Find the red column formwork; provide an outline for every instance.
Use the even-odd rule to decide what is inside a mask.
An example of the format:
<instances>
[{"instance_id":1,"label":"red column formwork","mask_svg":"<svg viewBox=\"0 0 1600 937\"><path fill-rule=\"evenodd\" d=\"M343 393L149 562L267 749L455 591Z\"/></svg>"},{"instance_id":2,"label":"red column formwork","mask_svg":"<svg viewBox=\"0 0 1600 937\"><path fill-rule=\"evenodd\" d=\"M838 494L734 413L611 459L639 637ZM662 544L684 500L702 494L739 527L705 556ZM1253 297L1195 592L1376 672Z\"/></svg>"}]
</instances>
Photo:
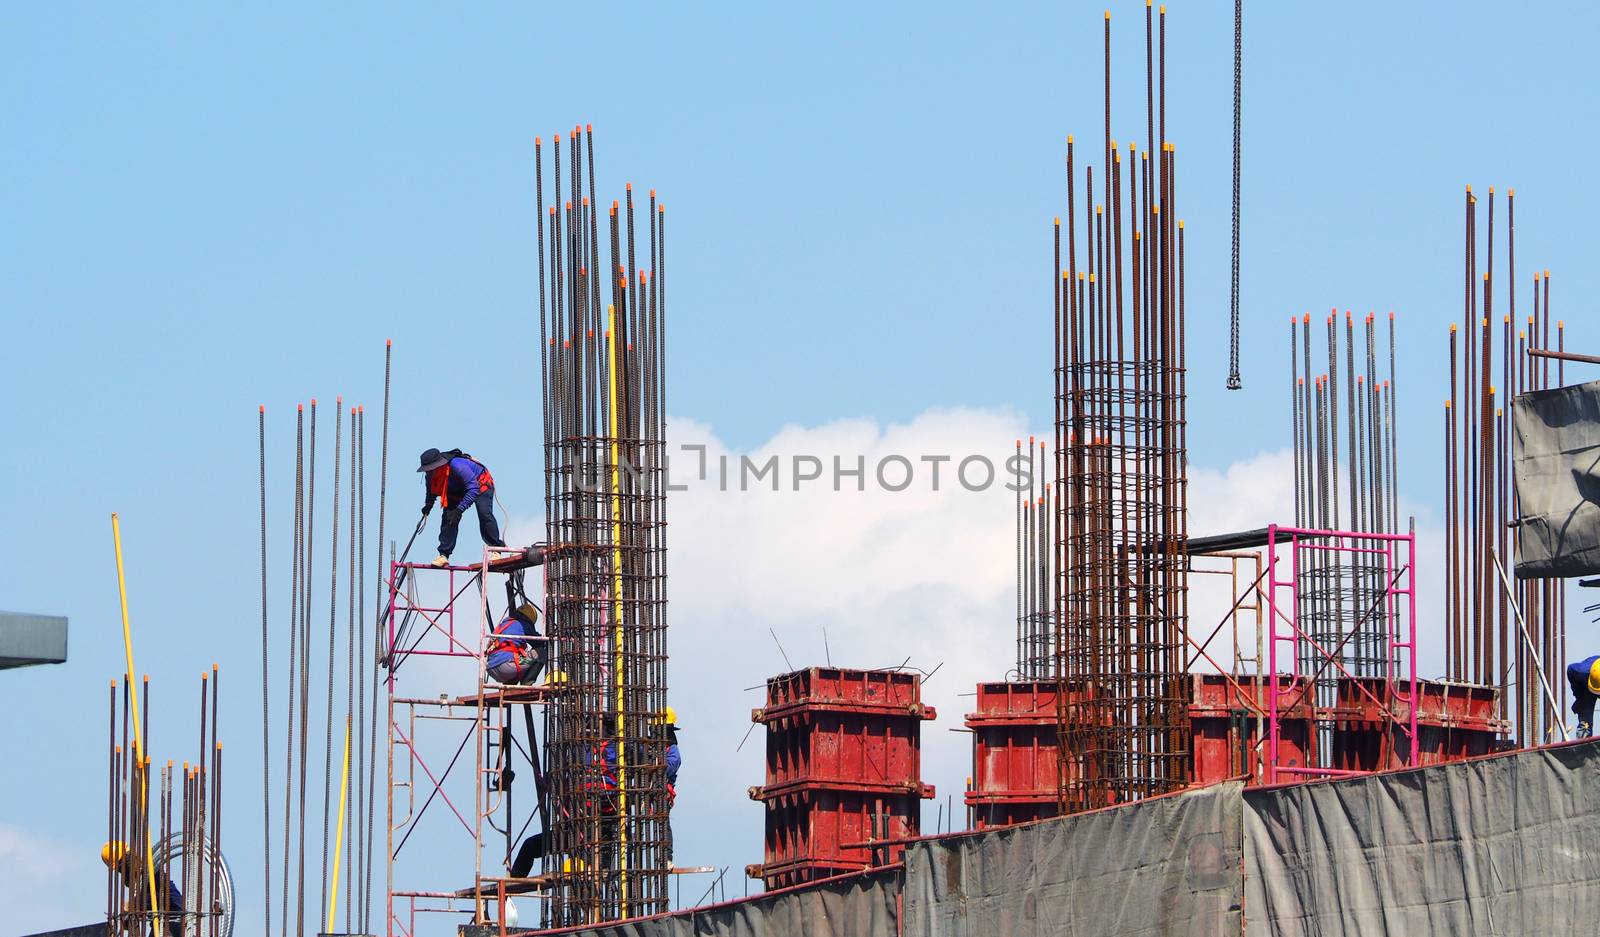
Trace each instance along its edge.
<instances>
[{"instance_id":1,"label":"red column formwork","mask_svg":"<svg viewBox=\"0 0 1600 937\"><path fill-rule=\"evenodd\" d=\"M965 724L973 733L973 760L971 786L964 796L974 829L986 829L1058 816L1059 731L1056 712L1058 687L1057 681L986 682L978 685L976 711L966 716Z\"/></svg>"},{"instance_id":2,"label":"red column formwork","mask_svg":"<svg viewBox=\"0 0 1600 937\"><path fill-rule=\"evenodd\" d=\"M1333 748L1335 767L1354 771L1374 771L1408 766L1409 744L1404 737L1407 730L1409 681L1402 679L1391 681L1384 678L1340 676L1336 697ZM1417 713L1419 765L1438 764L1501 751L1502 740L1509 730L1509 723L1499 717L1499 689L1490 686L1433 680L1418 681L1420 702Z\"/></svg>"},{"instance_id":3,"label":"red column formwork","mask_svg":"<svg viewBox=\"0 0 1600 937\"><path fill-rule=\"evenodd\" d=\"M750 797L765 804L765 843L763 863L747 867L747 874L760 879L771 890L898 860L906 839L920 835L920 799L934 797L934 787L922 783L920 773L920 729L922 721L936 718L935 710L920 701L920 675L898 671L809 668L768 679L766 706L752 711L752 720L766 727L766 784L750 789Z\"/></svg>"},{"instance_id":4,"label":"red column formwork","mask_svg":"<svg viewBox=\"0 0 1600 937\"><path fill-rule=\"evenodd\" d=\"M1189 714L1193 741L1192 783L1199 785L1242 776L1250 785L1266 782L1265 743L1268 680L1249 676L1234 678L1218 673L1190 673ZM1280 701L1279 767L1303 768L1314 764L1315 740L1313 712L1309 695L1294 691L1305 686L1305 680L1282 673L1275 678Z\"/></svg>"}]
</instances>

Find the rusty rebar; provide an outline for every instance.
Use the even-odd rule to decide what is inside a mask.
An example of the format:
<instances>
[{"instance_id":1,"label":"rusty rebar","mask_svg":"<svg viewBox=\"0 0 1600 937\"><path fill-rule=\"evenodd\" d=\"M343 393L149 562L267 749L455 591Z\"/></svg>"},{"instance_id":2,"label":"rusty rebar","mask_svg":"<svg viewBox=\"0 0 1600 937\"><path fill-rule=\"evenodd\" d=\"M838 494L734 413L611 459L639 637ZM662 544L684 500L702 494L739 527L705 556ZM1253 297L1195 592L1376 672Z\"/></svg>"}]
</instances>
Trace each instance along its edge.
<instances>
[{"instance_id":1,"label":"rusty rebar","mask_svg":"<svg viewBox=\"0 0 1600 937\"><path fill-rule=\"evenodd\" d=\"M1057 718L1064 745L1058 773L1060 806L1068 812L1149 796L1180 787L1187 777L1186 709L1180 705L1186 584L1183 232L1176 217L1176 150L1156 133L1164 127L1164 15L1161 48L1147 59L1147 134L1161 145L1127 166L1128 198L1124 199L1122 157L1111 134L1109 37L1103 57L1105 131L1100 202L1096 202L1094 168L1076 166L1071 138L1068 144L1067 256L1065 270L1055 263L1061 292L1055 294L1057 455L1054 478L1042 500L1058 530L1050 533L1058 566L1050 575L1055 615L1055 668L1059 685ZM1084 233L1080 268L1078 225Z\"/></svg>"},{"instance_id":2,"label":"rusty rebar","mask_svg":"<svg viewBox=\"0 0 1600 937\"><path fill-rule=\"evenodd\" d=\"M540 214L540 279L540 334L548 542L560 546L546 568L546 618L557 655L551 666L565 676L560 691L546 708L544 758L549 788L542 868L550 896L542 915L548 925L587 923L665 911L670 864L663 734L659 720L666 703L664 364L664 208L651 191L642 233L631 183L607 214L610 256L602 256L591 128L578 127L564 159L556 136L554 171L556 197L566 196L565 209ZM543 168L534 174L541 207ZM570 188L563 193L563 162Z\"/></svg>"}]
</instances>

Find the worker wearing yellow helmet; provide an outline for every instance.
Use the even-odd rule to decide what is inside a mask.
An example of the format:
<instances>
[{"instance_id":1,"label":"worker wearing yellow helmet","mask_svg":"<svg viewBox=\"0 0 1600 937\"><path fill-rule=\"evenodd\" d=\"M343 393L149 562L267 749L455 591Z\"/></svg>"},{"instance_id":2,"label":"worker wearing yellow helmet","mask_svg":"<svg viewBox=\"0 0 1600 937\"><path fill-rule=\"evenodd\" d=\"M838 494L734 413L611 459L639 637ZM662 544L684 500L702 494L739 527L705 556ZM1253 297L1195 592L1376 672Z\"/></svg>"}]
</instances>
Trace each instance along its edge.
<instances>
[{"instance_id":1,"label":"worker wearing yellow helmet","mask_svg":"<svg viewBox=\"0 0 1600 937\"><path fill-rule=\"evenodd\" d=\"M672 859L672 837L670 821L670 811L675 804L676 794L676 783L681 765L681 752L679 744L677 719L675 709L669 705L664 708L652 721L662 734L662 739L665 743L664 754L667 800L669 815L665 845L666 858L670 865Z\"/></svg>"},{"instance_id":2,"label":"worker wearing yellow helmet","mask_svg":"<svg viewBox=\"0 0 1600 937\"><path fill-rule=\"evenodd\" d=\"M123 886L127 888L129 896L124 906L125 910L136 913L145 913L151 911L145 896L148 889L147 878L143 869L143 857L139 850L130 850L126 843L119 841L105 843L101 851L102 862L117 872ZM154 876L157 891L165 891L165 900L157 909L165 922L164 931L167 937L182 937L184 930L184 912L183 895L158 862Z\"/></svg>"},{"instance_id":3,"label":"worker wearing yellow helmet","mask_svg":"<svg viewBox=\"0 0 1600 937\"><path fill-rule=\"evenodd\" d=\"M1567 668L1567 675L1574 699L1571 710L1578 716L1577 738L1587 738L1592 736L1596 701L1600 696L1600 654L1572 663Z\"/></svg>"}]
</instances>

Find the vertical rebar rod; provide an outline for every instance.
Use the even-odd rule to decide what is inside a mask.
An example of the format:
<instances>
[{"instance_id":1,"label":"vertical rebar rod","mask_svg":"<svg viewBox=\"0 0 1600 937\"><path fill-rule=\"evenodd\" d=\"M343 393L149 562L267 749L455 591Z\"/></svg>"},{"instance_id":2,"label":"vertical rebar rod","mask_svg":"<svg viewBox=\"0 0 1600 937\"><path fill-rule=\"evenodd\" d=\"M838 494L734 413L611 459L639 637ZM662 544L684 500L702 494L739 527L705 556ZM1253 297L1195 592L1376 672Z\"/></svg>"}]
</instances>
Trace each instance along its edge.
<instances>
[{"instance_id":1,"label":"vertical rebar rod","mask_svg":"<svg viewBox=\"0 0 1600 937\"><path fill-rule=\"evenodd\" d=\"M262 902L264 919L263 937L271 937L271 815L270 753L269 645L266 479L266 459L265 408L262 404L258 409L260 538L262 719L262 736L263 880Z\"/></svg>"},{"instance_id":2,"label":"vertical rebar rod","mask_svg":"<svg viewBox=\"0 0 1600 937\"><path fill-rule=\"evenodd\" d=\"M213 753L211 773L211 788L207 795L211 826L208 837L203 834L197 844L198 853L204 857L208 847L216 857L206 862L208 873L207 885L205 893L208 903L201 906L202 910L209 915L211 937L218 937L217 925L221 922L213 910L218 904L221 816L220 796L221 792L221 744L218 740L220 725L220 669L214 662L211 672L211 716L210 720L211 732L209 743Z\"/></svg>"},{"instance_id":3,"label":"vertical rebar rod","mask_svg":"<svg viewBox=\"0 0 1600 937\"><path fill-rule=\"evenodd\" d=\"M296 935L304 937L305 898L305 859L309 734L309 703L310 697L312 572L314 568L315 518L315 484L317 401L312 397L307 438L307 468L305 520L301 541L303 553L302 562L300 621L301 626L299 704L300 724L300 747L297 761L298 781L298 803L296 914Z\"/></svg>"},{"instance_id":4,"label":"vertical rebar rod","mask_svg":"<svg viewBox=\"0 0 1600 937\"><path fill-rule=\"evenodd\" d=\"M382 698L379 668L386 652L383 612L389 585L382 548L385 542L386 492L392 362L392 339L386 339L384 361L384 386L380 438L377 540L374 609L377 614L373 626L372 701L369 713L368 754L366 841L367 845L363 878L366 885L366 899L363 904L363 933L371 933L371 884L375 839L378 713Z\"/></svg>"},{"instance_id":5,"label":"vertical rebar rod","mask_svg":"<svg viewBox=\"0 0 1600 937\"><path fill-rule=\"evenodd\" d=\"M334 463L332 489L328 615L327 691L325 707L324 774L324 789L321 870L318 912L328 906L330 827L331 820L332 736L334 701L334 686L337 674L337 639L338 565L343 428L343 411L342 396L336 396L335 414Z\"/></svg>"}]
</instances>

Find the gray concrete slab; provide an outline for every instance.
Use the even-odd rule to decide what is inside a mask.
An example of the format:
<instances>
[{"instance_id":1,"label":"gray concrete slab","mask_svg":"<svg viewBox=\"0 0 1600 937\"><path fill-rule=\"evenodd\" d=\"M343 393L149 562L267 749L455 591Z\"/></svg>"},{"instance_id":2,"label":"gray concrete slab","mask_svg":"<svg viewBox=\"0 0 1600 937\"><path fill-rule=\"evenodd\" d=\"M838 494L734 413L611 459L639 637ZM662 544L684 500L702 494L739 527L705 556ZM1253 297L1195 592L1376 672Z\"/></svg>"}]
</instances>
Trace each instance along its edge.
<instances>
[{"instance_id":1,"label":"gray concrete slab","mask_svg":"<svg viewBox=\"0 0 1600 937\"><path fill-rule=\"evenodd\" d=\"M0 669L4 669L45 664L62 663L67 660L68 646L68 620L64 617L0 611Z\"/></svg>"}]
</instances>

